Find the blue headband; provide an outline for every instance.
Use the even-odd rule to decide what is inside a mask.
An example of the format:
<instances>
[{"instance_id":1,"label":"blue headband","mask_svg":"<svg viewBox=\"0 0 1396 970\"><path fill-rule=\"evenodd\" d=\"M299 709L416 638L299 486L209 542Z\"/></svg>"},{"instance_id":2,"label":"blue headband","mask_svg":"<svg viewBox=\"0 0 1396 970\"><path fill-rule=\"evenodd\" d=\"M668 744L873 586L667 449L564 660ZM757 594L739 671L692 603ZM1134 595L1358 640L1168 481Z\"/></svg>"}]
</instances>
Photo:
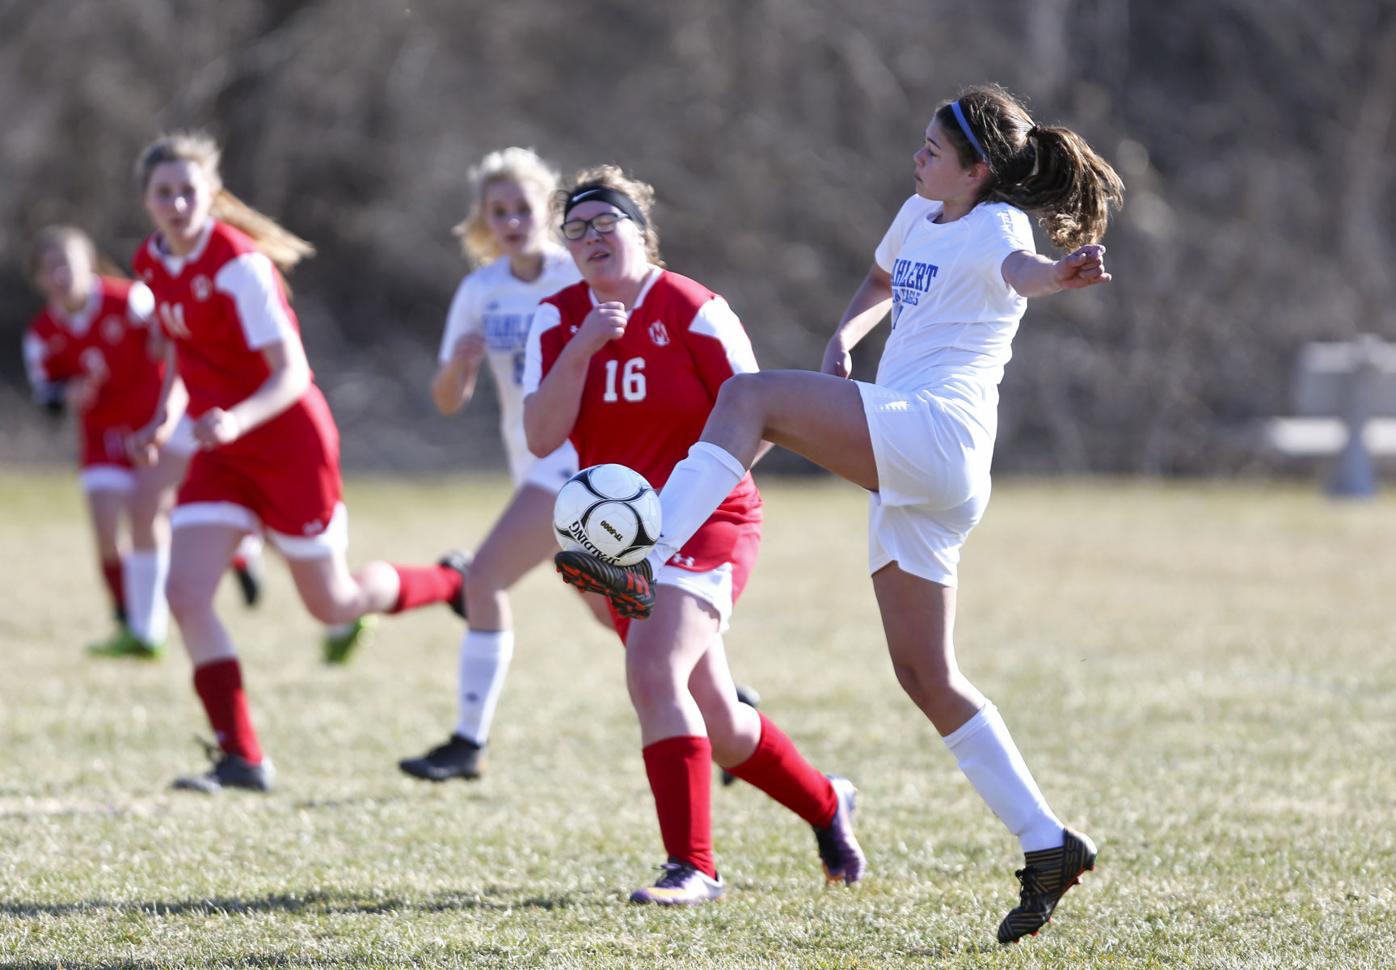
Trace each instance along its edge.
<instances>
[{"instance_id":1,"label":"blue headband","mask_svg":"<svg viewBox=\"0 0 1396 970\"><path fill-rule=\"evenodd\" d=\"M950 103L951 109L962 131L981 161L988 161L987 154L984 148L972 131L968 121L963 111L959 100Z\"/></svg>"}]
</instances>

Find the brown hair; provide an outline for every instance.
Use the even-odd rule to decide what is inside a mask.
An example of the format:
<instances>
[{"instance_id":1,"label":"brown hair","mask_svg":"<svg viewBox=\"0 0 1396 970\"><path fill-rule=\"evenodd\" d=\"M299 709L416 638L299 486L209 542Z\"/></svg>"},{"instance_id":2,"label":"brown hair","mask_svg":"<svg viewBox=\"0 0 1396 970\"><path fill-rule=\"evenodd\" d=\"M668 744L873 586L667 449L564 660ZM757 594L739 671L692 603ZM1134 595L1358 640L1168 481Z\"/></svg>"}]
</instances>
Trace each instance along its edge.
<instances>
[{"instance_id":1,"label":"brown hair","mask_svg":"<svg viewBox=\"0 0 1396 970\"><path fill-rule=\"evenodd\" d=\"M461 239L463 252L470 264L479 265L493 261L501 255L498 243L484 218L484 196L489 187L497 182L513 182L519 186L535 210L534 215L546 235L550 199L557 186L558 176L533 150L519 147L510 147L487 154L469 173L472 189L471 206L467 217L451 231Z\"/></svg>"},{"instance_id":2,"label":"brown hair","mask_svg":"<svg viewBox=\"0 0 1396 970\"><path fill-rule=\"evenodd\" d=\"M42 258L46 252L74 245L85 251L94 272L102 276L126 278L121 269L97 249L91 237L82 229L69 225L51 225L43 228L36 233L25 256L24 267L27 278L32 282L37 282Z\"/></svg>"},{"instance_id":3,"label":"brown hair","mask_svg":"<svg viewBox=\"0 0 1396 970\"><path fill-rule=\"evenodd\" d=\"M176 131L161 135L142 152L136 163L136 176L142 192L146 191L155 168L161 164L177 161L189 161L201 167L215 188L212 212L214 218L227 223L247 234L264 254L284 273L316 252L312 244L288 231L272 219L243 202L223 186L219 170L221 150L211 136L201 131Z\"/></svg>"},{"instance_id":4,"label":"brown hair","mask_svg":"<svg viewBox=\"0 0 1396 970\"><path fill-rule=\"evenodd\" d=\"M984 152L982 156L961 127L950 102L943 105L934 113L964 167L983 161L990 170L979 201L1002 201L1034 214L1054 245L1069 251L1103 237L1112 207L1117 209L1123 204L1124 184L1115 171L1082 137L1068 128L1038 126L1016 98L997 84L965 88L957 98L965 119Z\"/></svg>"},{"instance_id":5,"label":"brown hair","mask_svg":"<svg viewBox=\"0 0 1396 970\"><path fill-rule=\"evenodd\" d=\"M658 234L652 215L655 196L655 190L650 184L627 176L620 167L610 164L604 164L577 172L568 185L554 195L552 210L556 221L560 223L564 215L563 208L570 196L586 188L607 188L623 193L631 199L643 217L645 224L636 226L641 232L647 255L651 263L662 268L665 264L660 255Z\"/></svg>"}]
</instances>

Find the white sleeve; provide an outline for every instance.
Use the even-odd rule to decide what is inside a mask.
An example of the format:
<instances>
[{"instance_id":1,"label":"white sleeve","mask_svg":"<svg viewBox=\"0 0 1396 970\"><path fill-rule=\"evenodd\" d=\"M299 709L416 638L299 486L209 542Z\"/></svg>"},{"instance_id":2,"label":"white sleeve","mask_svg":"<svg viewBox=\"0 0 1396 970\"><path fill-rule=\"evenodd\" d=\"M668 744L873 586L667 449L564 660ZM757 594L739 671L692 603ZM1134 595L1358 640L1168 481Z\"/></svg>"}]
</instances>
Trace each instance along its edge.
<instances>
[{"instance_id":1,"label":"white sleeve","mask_svg":"<svg viewBox=\"0 0 1396 970\"><path fill-rule=\"evenodd\" d=\"M938 204L913 195L904 203L876 249L874 257L878 266L890 274L900 250L916 219L924 216L930 207Z\"/></svg>"},{"instance_id":2,"label":"white sleeve","mask_svg":"<svg viewBox=\"0 0 1396 970\"><path fill-rule=\"evenodd\" d=\"M1012 290L1003 277L1003 263L1012 254L1019 251L1036 253L1030 218L1024 211L1008 204L998 204L991 207L991 220L986 222L982 244L976 247L983 255L983 272L991 284Z\"/></svg>"},{"instance_id":3,"label":"white sleeve","mask_svg":"<svg viewBox=\"0 0 1396 970\"><path fill-rule=\"evenodd\" d=\"M446 323L438 355L438 362L443 364L450 360L455 343L463 336L472 332L479 332L484 328L479 308L480 301L476 297L478 286L471 282L476 279L475 273L465 277L457 287L448 310Z\"/></svg>"},{"instance_id":4,"label":"white sleeve","mask_svg":"<svg viewBox=\"0 0 1396 970\"><path fill-rule=\"evenodd\" d=\"M522 394L527 396L537 391L543 376L542 371L541 334L560 325L560 312L554 304L542 303L536 309L530 326L526 343L524 369L522 379Z\"/></svg>"},{"instance_id":5,"label":"white sleeve","mask_svg":"<svg viewBox=\"0 0 1396 970\"><path fill-rule=\"evenodd\" d=\"M291 339L298 339L285 308L273 265L268 257L259 252L243 253L224 265L215 276L215 289L232 297L249 348L255 350Z\"/></svg>"},{"instance_id":6,"label":"white sleeve","mask_svg":"<svg viewBox=\"0 0 1396 970\"><path fill-rule=\"evenodd\" d=\"M702 334L717 339L723 348L733 373L754 373L759 369L749 337L738 317L724 298L720 296L715 296L699 309L689 328L690 333Z\"/></svg>"},{"instance_id":7,"label":"white sleeve","mask_svg":"<svg viewBox=\"0 0 1396 970\"><path fill-rule=\"evenodd\" d=\"M45 365L47 356L45 342L33 332L24 334L22 346L24 364L29 382L36 394L42 393L52 385Z\"/></svg>"},{"instance_id":8,"label":"white sleeve","mask_svg":"<svg viewBox=\"0 0 1396 970\"><path fill-rule=\"evenodd\" d=\"M134 282L128 291L127 310L128 317L131 322L139 326L145 326L151 321L155 308L155 299L153 293L144 282Z\"/></svg>"}]
</instances>

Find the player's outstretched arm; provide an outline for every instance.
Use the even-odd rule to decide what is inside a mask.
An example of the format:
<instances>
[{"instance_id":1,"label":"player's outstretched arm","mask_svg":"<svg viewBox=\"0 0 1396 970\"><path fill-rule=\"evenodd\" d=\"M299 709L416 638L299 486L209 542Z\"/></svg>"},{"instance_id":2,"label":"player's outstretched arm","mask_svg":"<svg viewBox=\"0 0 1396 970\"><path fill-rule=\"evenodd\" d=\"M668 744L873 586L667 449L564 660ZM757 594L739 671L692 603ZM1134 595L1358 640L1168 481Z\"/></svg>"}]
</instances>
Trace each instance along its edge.
<instances>
[{"instance_id":1,"label":"player's outstretched arm","mask_svg":"<svg viewBox=\"0 0 1396 970\"><path fill-rule=\"evenodd\" d=\"M1055 261L1041 255L1020 250L1011 254L1003 261L1002 274L1005 281L1023 296L1029 298L1047 295L1066 289L1078 289L1111 281L1112 277L1105 269L1104 261L1105 247L1099 244L1087 244Z\"/></svg>"}]
</instances>

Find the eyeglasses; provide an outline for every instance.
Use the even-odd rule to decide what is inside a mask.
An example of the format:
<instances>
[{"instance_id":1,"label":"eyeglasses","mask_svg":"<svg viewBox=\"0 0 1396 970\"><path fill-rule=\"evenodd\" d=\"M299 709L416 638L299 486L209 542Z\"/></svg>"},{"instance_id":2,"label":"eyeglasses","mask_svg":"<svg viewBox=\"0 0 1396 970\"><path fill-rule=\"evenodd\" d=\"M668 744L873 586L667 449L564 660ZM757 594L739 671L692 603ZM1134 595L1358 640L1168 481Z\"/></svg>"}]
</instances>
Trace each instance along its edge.
<instances>
[{"instance_id":1,"label":"eyeglasses","mask_svg":"<svg viewBox=\"0 0 1396 970\"><path fill-rule=\"evenodd\" d=\"M568 240L575 241L583 239L586 235L589 229L594 229L599 235L606 235L614 232L621 221L632 218L628 215L614 212L604 212L590 219L574 219L564 222L561 227L562 234Z\"/></svg>"}]
</instances>

